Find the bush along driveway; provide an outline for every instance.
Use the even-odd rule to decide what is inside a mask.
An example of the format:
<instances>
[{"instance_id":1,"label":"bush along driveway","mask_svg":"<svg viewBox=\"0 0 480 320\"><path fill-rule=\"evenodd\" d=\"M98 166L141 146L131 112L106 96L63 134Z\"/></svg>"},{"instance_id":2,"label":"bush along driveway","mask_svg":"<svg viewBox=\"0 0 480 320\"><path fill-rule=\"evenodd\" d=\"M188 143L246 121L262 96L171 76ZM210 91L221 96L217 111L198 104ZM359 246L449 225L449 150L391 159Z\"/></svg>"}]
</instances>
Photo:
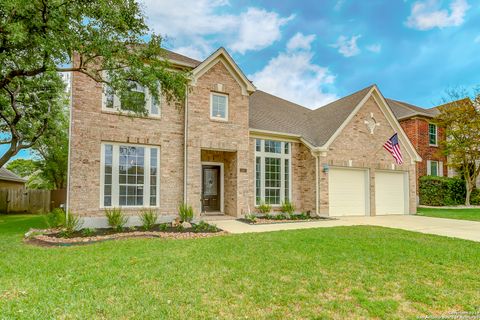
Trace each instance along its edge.
<instances>
[{"instance_id":1,"label":"bush along driveway","mask_svg":"<svg viewBox=\"0 0 480 320\"><path fill-rule=\"evenodd\" d=\"M464 208L454 209L448 208L450 209L436 208L418 208L417 213L418 215L432 217L454 219L465 220L480 221L480 208Z\"/></svg>"},{"instance_id":2,"label":"bush along driveway","mask_svg":"<svg viewBox=\"0 0 480 320\"><path fill-rule=\"evenodd\" d=\"M480 243L386 228L366 226L322 228L249 234L234 234L209 238L178 240L154 239L130 239L99 243L88 246L46 248L27 245L22 242L22 236L30 227L43 228L41 216L0 216L0 314L2 319L223 319L347 319L363 318L400 319L431 315L447 315L452 312L476 312L480 298Z\"/></svg>"}]
</instances>

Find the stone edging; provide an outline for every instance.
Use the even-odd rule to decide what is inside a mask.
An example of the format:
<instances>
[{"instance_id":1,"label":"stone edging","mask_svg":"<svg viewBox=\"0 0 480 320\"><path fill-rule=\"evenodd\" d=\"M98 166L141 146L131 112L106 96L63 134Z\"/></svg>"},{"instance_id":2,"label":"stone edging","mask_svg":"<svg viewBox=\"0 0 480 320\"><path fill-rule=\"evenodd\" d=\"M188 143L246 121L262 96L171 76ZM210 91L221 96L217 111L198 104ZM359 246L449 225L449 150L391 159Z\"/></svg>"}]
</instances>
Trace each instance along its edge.
<instances>
[{"instance_id":1,"label":"stone edging","mask_svg":"<svg viewBox=\"0 0 480 320\"><path fill-rule=\"evenodd\" d=\"M112 240L116 240L132 238L151 238L174 239L183 239L206 238L228 234L226 231L222 231L209 233L179 232L143 231L133 231L135 232L121 233L107 235L88 237L66 238L59 238L51 236L48 234L35 235L25 239L26 242L38 245L49 246L66 246L83 245Z\"/></svg>"}]
</instances>

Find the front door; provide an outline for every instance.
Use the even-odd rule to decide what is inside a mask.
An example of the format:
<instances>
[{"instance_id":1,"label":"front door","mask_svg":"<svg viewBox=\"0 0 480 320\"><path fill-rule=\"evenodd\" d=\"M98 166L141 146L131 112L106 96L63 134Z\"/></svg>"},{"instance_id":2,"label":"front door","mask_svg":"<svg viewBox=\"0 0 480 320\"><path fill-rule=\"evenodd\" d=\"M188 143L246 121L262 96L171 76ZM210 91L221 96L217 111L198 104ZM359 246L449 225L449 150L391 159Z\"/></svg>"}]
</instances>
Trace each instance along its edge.
<instances>
[{"instance_id":1,"label":"front door","mask_svg":"<svg viewBox=\"0 0 480 320\"><path fill-rule=\"evenodd\" d=\"M212 165L203 165L202 168L202 210L205 212L220 211L221 196L220 171L220 166Z\"/></svg>"}]
</instances>

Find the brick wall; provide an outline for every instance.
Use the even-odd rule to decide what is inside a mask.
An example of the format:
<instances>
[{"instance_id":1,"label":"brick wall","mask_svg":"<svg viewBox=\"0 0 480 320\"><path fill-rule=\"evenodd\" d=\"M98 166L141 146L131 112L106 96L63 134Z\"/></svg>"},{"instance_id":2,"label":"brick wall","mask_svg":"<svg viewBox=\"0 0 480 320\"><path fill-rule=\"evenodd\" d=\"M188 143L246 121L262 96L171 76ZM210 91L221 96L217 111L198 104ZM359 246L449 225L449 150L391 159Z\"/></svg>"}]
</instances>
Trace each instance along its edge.
<instances>
[{"instance_id":1,"label":"brick wall","mask_svg":"<svg viewBox=\"0 0 480 320\"><path fill-rule=\"evenodd\" d=\"M229 198L228 214L238 216L248 211L249 199L251 190L250 186L253 182L249 168L249 128L248 123L249 97L243 94L239 84L226 68L221 57L217 63L201 76L191 88L189 93L188 126L188 184L187 188L188 200L198 214L201 210L201 150L224 151L230 153L234 153L229 160L229 171L232 176L232 183L230 189L225 188L225 197ZM224 122L210 119L210 94L217 88L217 84L223 84L223 94L228 94L228 121Z\"/></svg>"},{"instance_id":2,"label":"brick wall","mask_svg":"<svg viewBox=\"0 0 480 320\"><path fill-rule=\"evenodd\" d=\"M429 146L429 121L425 118L415 118L403 119L400 123L410 140L419 154L422 158L422 162L418 162L416 166L417 179L422 176L427 175L427 160L442 161L443 163L443 175L448 176L447 161L447 157L441 153L442 149L440 145L440 141L444 141L445 137L444 128L438 128L438 134L437 139L439 143L439 146Z\"/></svg>"},{"instance_id":3,"label":"brick wall","mask_svg":"<svg viewBox=\"0 0 480 320\"><path fill-rule=\"evenodd\" d=\"M375 174L376 170L391 170L394 163L393 156L383 148L384 143L393 135L395 131L389 124L383 113L372 97L365 104L347 125L339 136L332 143L326 155L320 157L320 165L327 164L330 166L342 167L365 168L369 169L370 183L370 214L375 216ZM416 185L415 164L412 164L412 159L403 147L402 154L405 162L401 165L395 165L393 170L407 171L409 178L409 213L416 213ZM320 171L320 213L327 215L329 210L328 177L328 173ZM372 112L379 125L372 136L364 122L367 117Z\"/></svg>"},{"instance_id":4,"label":"brick wall","mask_svg":"<svg viewBox=\"0 0 480 320\"><path fill-rule=\"evenodd\" d=\"M183 175L184 111L169 105L161 104L161 118L143 118L117 114L102 111L102 86L83 74L73 73L72 78L73 84L72 89L73 101L70 170L70 209L76 214L87 216L96 216L104 214L104 210L100 208L100 174L101 142L113 142L157 146L160 150L160 207L158 211L162 214L175 214L178 204L183 200ZM130 214L136 214L140 210L124 210Z\"/></svg>"}]
</instances>

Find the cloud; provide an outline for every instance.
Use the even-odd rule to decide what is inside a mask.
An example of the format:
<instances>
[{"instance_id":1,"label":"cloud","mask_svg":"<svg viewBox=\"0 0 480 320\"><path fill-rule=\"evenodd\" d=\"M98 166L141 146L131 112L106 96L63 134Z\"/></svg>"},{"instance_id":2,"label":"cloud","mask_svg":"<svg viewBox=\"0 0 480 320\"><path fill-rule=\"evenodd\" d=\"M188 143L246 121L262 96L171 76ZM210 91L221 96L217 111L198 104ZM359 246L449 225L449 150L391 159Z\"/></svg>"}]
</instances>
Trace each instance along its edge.
<instances>
[{"instance_id":1,"label":"cloud","mask_svg":"<svg viewBox=\"0 0 480 320\"><path fill-rule=\"evenodd\" d=\"M450 11L446 9L442 9L438 0L425 0L423 1L416 1L412 6L411 13L406 22L405 23L408 27L420 30L429 30L435 28L442 28L455 26L459 26L463 24L466 13L470 7L466 0L452 0L449 7Z\"/></svg>"},{"instance_id":2,"label":"cloud","mask_svg":"<svg viewBox=\"0 0 480 320\"><path fill-rule=\"evenodd\" d=\"M330 72L328 68L319 66L312 61L313 53L311 46L314 39L314 35L304 35L300 33L293 36L288 43L286 51L280 53L269 61L267 65L261 70L248 76L258 88L265 91L309 108L315 108L326 104L337 99L335 94L327 92L328 87L332 87L335 78Z\"/></svg>"},{"instance_id":3,"label":"cloud","mask_svg":"<svg viewBox=\"0 0 480 320\"><path fill-rule=\"evenodd\" d=\"M479 35L474 39L474 43L480 43L480 35Z\"/></svg>"},{"instance_id":4,"label":"cloud","mask_svg":"<svg viewBox=\"0 0 480 320\"><path fill-rule=\"evenodd\" d=\"M373 45L369 45L365 48L369 51L375 53L380 53L382 49L382 45L380 44L371 44Z\"/></svg>"},{"instance_id":5,"label":"cloud","mask_svg":"<svg viewBox=\"0 0 480 320\"><path fill-rule=\"evenodd\" d=\"M243 12L236 14L227 13L230 2L223 0L185 0L181 1L161 0L143 0L144 10L148 17L147 23L153 31L168 37L176 51L188 54L199 59L203 59L218 47L218 43L233 51L241 54L253 50L260 50L269 46L281 38L281 27L293 19L294 15L283 17L275 12L253 7L249 7Z\"/></svg>"},{"instance_id":6,"label":"cloud","mask_svg":"<svg viewBox=\"0 0 480 320\"><path fill-rule=\"evenodd\" d=\"M337 48L339 53L346 57L351 57L359 54L360 50L357 44L357 40L362 37L361 36L361 35L352 36L349 40L346 36L341 35L338 39L336 43L331 45L332 46L330 47Z\"/></svg>"},{"instance_id":7,"label":"cloud","mask_svg":"<svg viewBox=\"0 0 480 320\"><path fill-rule=\"evenodd\" d=\"M298 32L288 41L287 45L287 49L290 50L300 49L309 50L311 46L311 43L315 40L315 36L314 34L308 35L303 35L302 33Z\"/></svg>"},{"instance_id":8,"label":"cloud","mask_svg":"<svg viewBox=\"0 0 480 320\"><path fill-rule=\"evenodd\" d=\"M337 0L337 1L334 7L334 10L337 11L341 10L344 4L345 4L345 0Z\"/></svg>"}]
</instances>

